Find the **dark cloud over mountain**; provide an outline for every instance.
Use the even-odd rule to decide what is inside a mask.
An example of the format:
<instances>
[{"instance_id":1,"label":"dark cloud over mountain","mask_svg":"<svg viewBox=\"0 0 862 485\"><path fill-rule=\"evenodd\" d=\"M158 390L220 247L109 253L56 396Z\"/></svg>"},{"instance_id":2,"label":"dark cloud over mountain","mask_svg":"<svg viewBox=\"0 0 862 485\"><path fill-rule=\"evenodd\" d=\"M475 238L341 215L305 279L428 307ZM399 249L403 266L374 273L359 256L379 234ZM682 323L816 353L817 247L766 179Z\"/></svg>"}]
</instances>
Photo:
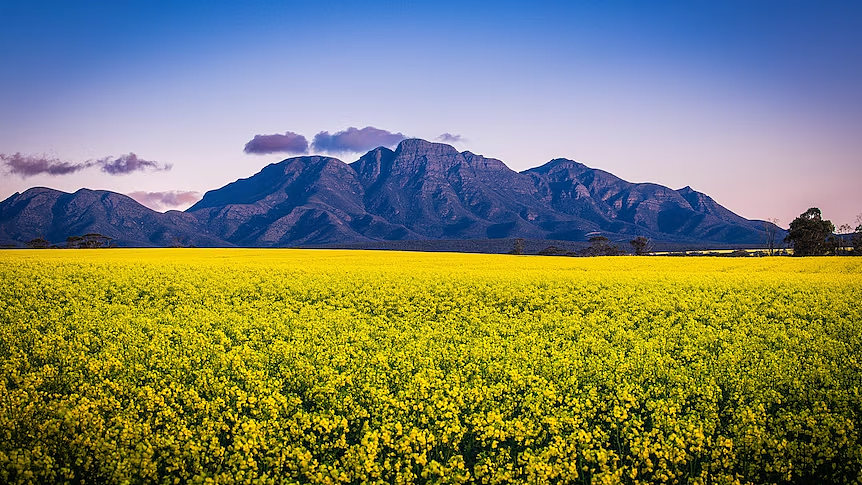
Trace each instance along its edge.
<instances>
[{"instance_id":1,"label":"dark cloud over mountain","mask_svg":"<svg viewBox=\"0 0 862 485\"><path fill-rule=\"evenodd\" d=\"M244 153L257 154L285 153L292 154L303 154L308 151L309 143L305 136L288 131L283 134L261 135L257 135L244 146Z\"/></svg>"},{"instance_id":2,"label":"dark cloud over mountain","mask_svg":"<svg viewBox=\"0 0 862 485\"><path fill-rule=\"evenodd\" d=\"M95 164L101 166L101 171L113 175L124 175L139 171L170 171L173 165L167 164L161 164L157 162L142 159L133 153L117 157L107 157L97 160Z\"/></svg>"},{"instance_id":3,"label":"dark cloud over mountain","mask_svg":"<svg viewBox=\"0 0 862 485\"><path fill-rule=\"evenodd\" d=\"M6 168L9 174L19 175L24 178L41 174L50 175L66 175L74 173L93 166L95 162L83 162L79 163L67 162L45 156L30 156L19 153L10 155L4 154L0 154L0 160Z\"/></svg>"},{"instance_id":4,"label":"dark cloud over mountain","mask_svg":"<svg viewBox=\"0 0 862 485\"><path fill-rule=\"evenodd\" d=\"M314 136L312 147L314 151L337 154L344 153L361 153L380 146L391 147L408 137L400 133L395 133L373 127L368 126L360 129L353 127L331 134L327 131L320 132Z\"/></svg>"},{"instance_id":5,"label":"dark cloud over mountain","mask_svg":"<svg viewBox=\"0 0 862 485\"><path fill-rule=\"evenodd\" d=\"M123 175L139 171L167 171L171 169L172 165L142 159L133 153L116 157L107 157L93 161L89 160L84 162L69 162L45 156L30 156L16 153L11 155L0 154L0 160L9 174L19 175L24 178L39 175L50 175L55 176L72 174L91 167L99 166L102 172L112 175Z\"/></svg>"}]
</instances>

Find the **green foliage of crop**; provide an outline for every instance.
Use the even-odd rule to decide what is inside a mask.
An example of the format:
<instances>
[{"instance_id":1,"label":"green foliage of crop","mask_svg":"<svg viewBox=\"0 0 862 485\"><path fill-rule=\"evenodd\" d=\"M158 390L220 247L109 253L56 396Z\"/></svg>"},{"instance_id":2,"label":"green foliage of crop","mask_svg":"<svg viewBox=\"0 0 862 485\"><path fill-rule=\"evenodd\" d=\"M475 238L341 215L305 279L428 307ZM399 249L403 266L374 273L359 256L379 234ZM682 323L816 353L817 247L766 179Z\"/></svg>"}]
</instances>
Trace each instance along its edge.
<instances>
[{"instance_id":1,"label":"green foliage of crop","mask_svg":"<svg viewBox=\"0 0 862 485\"><path fill-rule=\"evenodd\" d=\"M22 251L0 252L0 483L861 483L862 463L862 261L846 258L769 258L738 260L711 258L542 258L517 256L334 251L182 250Z\"/></svg>"}]
</instances>

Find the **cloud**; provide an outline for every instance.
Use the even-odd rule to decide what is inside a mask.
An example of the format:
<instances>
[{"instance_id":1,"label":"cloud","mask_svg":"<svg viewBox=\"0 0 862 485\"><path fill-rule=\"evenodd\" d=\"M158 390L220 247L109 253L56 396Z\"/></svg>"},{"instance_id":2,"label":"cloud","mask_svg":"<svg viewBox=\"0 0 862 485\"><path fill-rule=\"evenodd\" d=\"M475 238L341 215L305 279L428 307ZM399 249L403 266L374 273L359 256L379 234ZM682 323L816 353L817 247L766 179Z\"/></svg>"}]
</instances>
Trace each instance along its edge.
<instances>
[{"instance_id":1,"label":"cloud","mask_svg":"<svg viewBox=\"0 0 862 485\"><path fill-rule=\"evenodd\" d=\"M158 211L185 206L189 206L201 199L201 193L196 191L170 191L154 192L137 191L126 194L143 205Z\"/></svg>"},{"instance_id":2,"label":"cloud","mask_svg":"<svg viewBox=\"0 0 862 485\"><path fill-rule=\"evenodd\" d=\"M314 136L312 147L315 151L322 151L332 153L355 153L364 152L380 146L391 147L407 137L401 133L395 133L368 126L361 129L353 127L331 134L327 131L322 131Z\"/></svg>"},{"instance_id":3,"label":"cloud","mask_svg":"<svg viewBox=\"0 0 862 485\"><path fill-rule=\"evenodd\" d=\"M20 153L16 153L12 155L0 154L0 159L7 168L8 173L21 176L23 178L42 174L51 175L66 175L74 173L93 166L95 163L90 161L79 163L66 162L44 156L27 156Z\"/></svg>"},{"instance_id":4,"label":"cloud","mask_svg":"<svg viewBox=\"0 0 862 485\"><path fill-rule=\"evenodd\" d=\"M102 172L112 175L122 175L144 170L159 171L168 171L173 167L169 164L163 164L138 158L135 154L131 153L117 157L106 157L101 159L82 162L69 162L45 156L30 156L17 153L12 155L0 154L0 161L6 168L9 174L19 175L23 178L39 175L50 175L55 176L72 174L91 167L99 166Z\"/></svg>"},{"instance_id":5,"label":"cloud","mask_svg":"<svg viewBox=\"0 0 862 485\"><path fill-rule=\"evenodd\" d=\"M150 161L139 158L133 153L116 157L108 157L97 160L95 164L101 166L101 171L113 175L122 175L144 170L159 171L169 171L173 166L169 164L159 164L158 162Z\"/></svg>"},{"instance_id":6,"label":"cloud","mask_svg":"<svg viewBox=\"0 0 862 485\"><path fill-rule=\"evenodd\" d=\"M283 134L261 135L257 135L245 145L243 152L253 154L267 154L280 152L292 154L303 154L308 151L309 143L305 136L288 131Z\"/></svg>"},{"instance_id":7,"label":"cloud","mask_svg":"<svg viewBox=\"0 0 862 485\"><path fill-rule=\"evenodd\" d=\"M447 132L440 135L435 139L445 143L454 143L464 141L462 135L458 134L451 134Z\"/></svg>"}]
</instances>

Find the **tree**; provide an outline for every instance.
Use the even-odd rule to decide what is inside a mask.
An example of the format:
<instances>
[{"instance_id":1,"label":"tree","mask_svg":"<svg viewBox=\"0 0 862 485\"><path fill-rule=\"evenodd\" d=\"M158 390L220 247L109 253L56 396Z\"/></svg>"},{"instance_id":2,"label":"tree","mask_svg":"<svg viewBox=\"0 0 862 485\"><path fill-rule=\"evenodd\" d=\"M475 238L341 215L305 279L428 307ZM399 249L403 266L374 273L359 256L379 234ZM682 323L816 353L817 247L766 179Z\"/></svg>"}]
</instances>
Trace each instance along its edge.
<instances>
[{"instance_id":1,"label":"tree","mask_svg":"<svg viewBox=\"0 0 862 485\"><path fill-rule=\"evenodd\" d=\"M634 251L634 254L640 256L650 254L652 245L650 239L644 236L638 236L629 242L632 247Z\"/></svg>"},{"instance_id":2,"label":"tree","mask_svg":"<svg viewBox=\"0 0 862 485\"><path fill-rule=\"evenodd\" d=\"M89 233L82 236L69 236L66 241L66 248L75 249L113 247L112 240L113 238L96 233Z\"/></svg>"},{"instance_id":3,"label":"tree","mask_svg":"<svg viewBox=\"0 0 862 485\"><path fill-rule=\"evenodd\" d=\"M39 237L29 241L26 243L29 248L36 249L45 249L50 246L50 242L45 239L41 237Z\"/></svg>"},{"instance_id":4,"label":"tree","mask_svg":"<svg viewBox=\"0 0 862 485\"><path fill-rule=\"evenodd\" d=\"M508 253L515 255L522 255L524 252L525 242L524 238L516 238L513 242L513 249Z\"/></svg>"},{"instance_id":5,"label":"tree","mask_svg":"<svg viewBox=\"0 0 862 485\"><path fill-rule=\"evenodd\" d=\"M625 251L621 250L618 246L610 244L610 242L608 238L604 236L594 236L589 239L590 246L583 251L582 254L588 256L616 256L625 254Z\"/></svg>"},{"instance_id":6,"label":"tree","mask_svg":"<svg viewBox=\"0 0 862 485\"><path fill-rule=\"evenodd\" d=\"M854 236L852 236L851 243L853 247L851 253L855 255L862 255L862 214L858 214L856 218L857 227L856 225Z\"/></svg>"},{"instance_id":7,"label":"tree","mask_svg":"<svg viewBox=\"0 0 862 485\"><path fill-rule=\"evenodd\" d=\"M788 234L785 238L785 241L791 244L794 250L794 256L813 256L826 254L829 249L829 245L826 240L831 236L835 229L831 221L822 219L821 212L818 208L810 208L805 212L791 222Z\"/></svg>"},{"instance_id":8,"label":"tree","mask_svg":"<svg viewBox=\"0 0 862 485\"><path fill-rule=\"evenodd\" d=\"M558 247L554 246L549 246L536 253L539 255L546 256L550 256L563 254L566 252L561 250Z\"/></svg>"},{"instance_id":9,"label":"tree","mask_svg":"<svg viewBox=\"0 0 862 485\"><path fill-rule=\"evenodd\" d=\"M775 251L775 240L778 229L779 219L777 218L767 218L763 223L764 233L769 256L774 255Z\"/></svg>"},{"instance_id":10,"label":"tree","mask_svg":"<svg viewBox=\"0 0 862 485\"><path fill-rule=\"evenodd\" d=\"M80 249L83 239L81 236L69 236L66 240L66 249Z\"/></svg>"}]
</instances>

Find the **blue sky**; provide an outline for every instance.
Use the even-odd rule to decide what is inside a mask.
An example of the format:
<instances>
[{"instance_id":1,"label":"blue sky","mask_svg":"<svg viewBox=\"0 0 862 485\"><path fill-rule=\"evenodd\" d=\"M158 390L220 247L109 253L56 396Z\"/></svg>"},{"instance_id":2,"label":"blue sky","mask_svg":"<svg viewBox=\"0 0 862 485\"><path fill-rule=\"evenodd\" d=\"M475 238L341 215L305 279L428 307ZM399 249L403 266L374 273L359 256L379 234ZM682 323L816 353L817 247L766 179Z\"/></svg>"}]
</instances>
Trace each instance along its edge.
<instances>
[{"instance_id":1,"label":"blue sky","mask_svg":"<svg viewBox=\"0 0 862 485\"><path fill-rule=\"evenodd\" d=\"M368 127L432 140L446 132L462 137L454 146L500 159L519 172L559 157L571 158L635 182L655 182L675 188L691 185L746 218L778 217L784 225L813 205L836 224L853 223L862 203L862 2L799 1L575 2L153 2L0 2L0 66L0 151L7 165L0 179L0 200L34 185L70 191L83 187L129 193L174 194L154 208L187 207L199 193L254 174L265 165L294 155L287 153L247 154L242 149L257 135L296 133L312 141L317 133ZM10 172L9 158L19 152L23 160L46 160L76 168L63 174ZM350 163L360 153L330 153Z\"/></svg>"}]
</instances>

